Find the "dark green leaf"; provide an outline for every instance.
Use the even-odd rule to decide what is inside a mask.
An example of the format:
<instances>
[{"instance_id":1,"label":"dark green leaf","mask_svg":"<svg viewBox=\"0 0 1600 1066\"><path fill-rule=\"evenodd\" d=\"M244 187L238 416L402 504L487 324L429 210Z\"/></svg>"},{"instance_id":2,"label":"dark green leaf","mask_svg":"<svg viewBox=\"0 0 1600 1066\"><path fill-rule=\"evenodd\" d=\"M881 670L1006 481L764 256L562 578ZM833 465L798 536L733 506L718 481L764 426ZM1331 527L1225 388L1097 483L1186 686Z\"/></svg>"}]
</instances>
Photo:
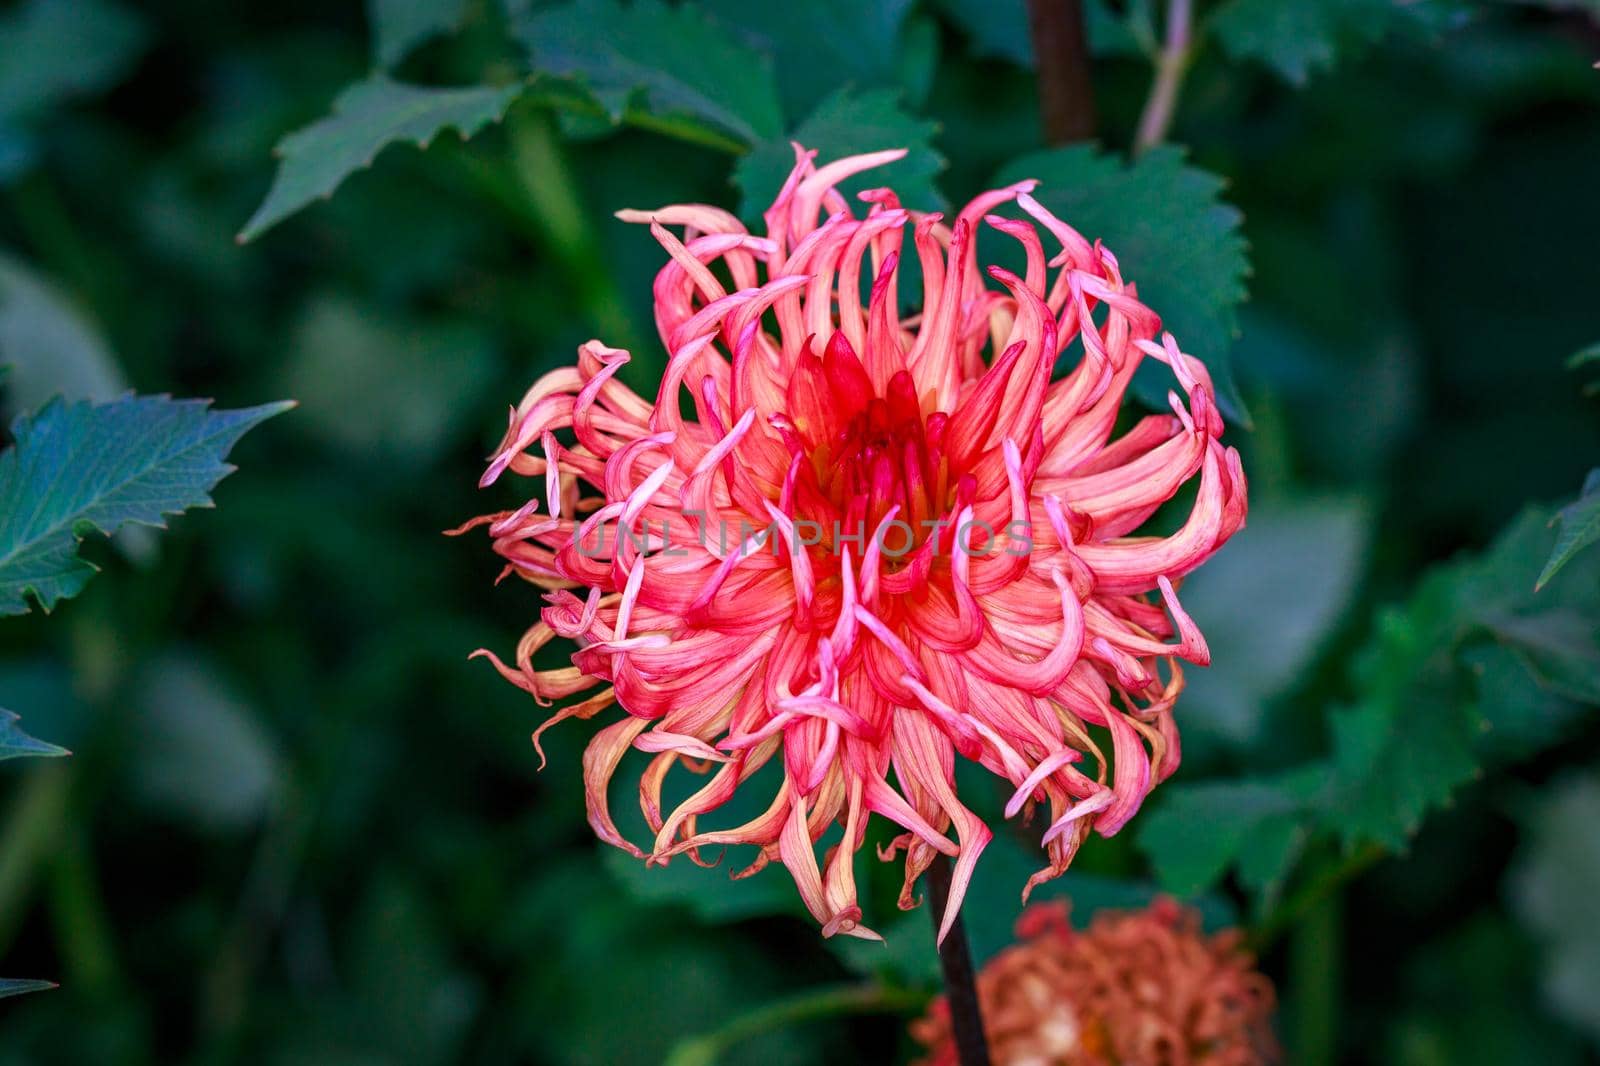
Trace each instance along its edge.
<instances>
[{"instance_id":1,"label":"dark green leaf","mask_svg":"<svg viewBox=\"0 0 1600 1066\"><path fill-rule=\"evenodd\" d=\"M499 120L524 87L520 84L498 87L435 88L406 85L379 75L347 87L334 102L332 115L284 138L275 150L282 160L266 198L239 234L240 241L248 241L319 197L327 197L353 172L368 167L382 149L401 140L425 148L444 129L455 129L463 139L471 137L486 125Z\"/></svg>"},{"instance_id":2,"label":"dark green leaf","mask_svg":"<svg viewBox=\"0 0 1600 1066\"><path fill-rule=\"evenodd\" d=\"M730 870L739 868L730 859L714 869L700 867L684 856L677 857L664 866L647 868L644 863L617 849L606 849L603 862L607 869L632 897L644 903L682 905L703 922L722 923L767 914L804 914L804 908L793 882L781 868L772 868L736 881L729 876Z\"/></svg>"},{"instance_id":3,"label":"dark green leaf","mask_svg":"<svg viewBox=\"0 0 1600 1066\"><path fill-rule=\"evenodd\" d=\"M100 91L115 83L127 72L144 45L146 33L141 20L124 9L105 0L26 0L0 18L0 127L37 112L67 97Z\"/></svg>"},{"instance_id":4,"label":"dark green leaf","mask_svg":"<svg viewBox=\"0 0 1600 1066\"><path fill-rule=\"evenodd\" d=\"M636 103L650 113L702 121L749 144L780 135L783 125L775 79L768 59L690 6L670 7L658 0L644 0L626 7L615 0L580 0L518 19L514 27L517 37L530 49L537 72L576 78L588 87L616 122Z\"/></svg>"},{"instance_id":5,"label":"dark green leaf","mask_svg":"<svg viewBox=\"0 0 1600 1066\"><path fill-rule=\"evenodd\" d=\"M1269 898L1277 894L1310 834L1312 809L1320 783L1318 771L1304 771L1280 778L1172 786L1142 821L1138 843L1150 856L1163 887L1183 896L1194 895L1216 884L1232 866L1238 865L1241 883Z\"/></svg>"},{"instance_id":6,"label":"dark green leaf","mask_svg":"<svg viewBox=\"0 0 1600 1066\"><path fill-rule=\"evenodd\" d=\"M896 86L899 37L903 23L912 6L911 0L817 0L805 3L751 3L746 0L708 0L702 5L710 14L774 58L777 82L785 107L792 113L804 113L843 84L861 88Z\"/></svg>"},{"instance_id":7,"label":"dark green leaf","mask_svg":"<svg viewBox=\"0 0 1600 1066\"><path fill-rule=\"evenodd\" d=\"M373 31L375 53L379 64L386 68L396 65L417 47L433 37L449 32L459 25L466 12L467 0L368 0L368 19Z\"/></svg>"},{"instance_id":8,"label":"dark green leaf","mask_svg":"<svg viewBox=\"0 0 1600 1066\"><path fill-rule=\"evenodd\" d=\"M818 152L819 163L847 155L902 147L909 150L905 159L861 176L842 187L848 195L865 188L888 185L894 187L906 207L927 210L942 209L945 201L932 181L946 163L930 144L938 124L906 114L898 105L899 93L893 90L875 90L859 93L841 90L826 100L788 137L777 137L758 145L735 167L734 180L743 192L741 215L755 223L796 164L791 139Z\"/></svg>"},{"instance_id":9,"label":"dark green leaf","mask_svg":"<svg viewBox=\"0 0 1600 1066\"><path fill-rule=\"evenodd\" d=\"M1453 790L1480 774L1481 752L1493 750L1493 727L1518 735L1556 732L1542 724L1552 711L1542 700L1487 707L1482 699L1511 682L1500 676L1486 689L1481 652L1468 657L1472 640L1490 634L1523 660L1525 683L1574 700L1600 702L1600 623L1594 615L1593 592L1600 570L1586 560L1543 594L1532 592L1532 576L1548 549L1550 535L1539 512L1529 510L1482 555L1454 562L1428 573L1408 605L1382 614L1373 642L1361 657L1358 675L1361 695L1354 707L1334 716L1333 809L1338 812L1336 827L1348 844L1375 842L1391 848L1401 847L1428 810L1447 801ZM1541 722L1525 723L1507 720L1516 708L1539 716Z\"/></svg>"},{"instance_id":10,"label":"dark green leaf","mask_svg":"<svg viewBox=\"0 0 1600 1066\"><path fill-rule=\"evenodd\" d=\"M1519 655L1534 678L1550 690L1568 698L1600 705L1600 615L1561 607L1522 615L1494 615L1484 619L1494 635Z\"/></svg>"},{"instance_id":11,"label":"dark green leaf","mask_svg":"<svg viewBox=\"0 0 1600 1066\"><path fill-rule=\"evenodd\" d=\"M1137 282L1140 298L1158 314L1184 351L1201 359L1211 372L1223 409L1234 419L1244 420L1244 409L1232 377L1229 350L1237 332L1236 309L1246 296L1245 279L1249 273L1246 243L1240 231L1241 213L1221 200L1222 178L1185 164L1182 150L1170 147L1155 148L1130 165L1085 144L1023 156L1007 165L996 180L999 185L1034 177L1041 182L1034 198L1091 240L1102 239L1118 259L1125 281ZM1142 368L1134 386L1146 402L1163 409L1171 381L1154 367Z\"/></svg>"},{"instance_id":12,"label":"dark green leaf","mask_svg":"<svg viewBox=\"0 0 1600 1066\"><path fill-rule=\"evenodd\" d=\"M1392 850L1403 848L1428 812L1448 802L1457 788L1480 775L1485 763L1519 760L1560 739L1578 713L1577 702L1600 703L1600 624L1593 613L1593 590L1600 581L1600 559L1576 569L1542 596L1534 596L1530 578L1550 539L1538 511L1522 515L1482 556L1464 558L1429 572L1408 604L1381 611L1371 640L1357 658L1357 700L1331 716L1332 758L1267 781L1247 780L1176 787L1147 818L1140 838L1165 883L1180 891L1211 885L1236 863L1246 886L1270 893L1282 884L1301 846L1314 829L1335 834L1349 847L1373 843Z\"/></svg>"},{"instance_id":13,"label":"dark green leaf","mask_svg":"<svg viewBox=\"0 0 1600 1066\"><path fill-rule=\"evenodd\" d=\"M1334 715L1333 720L1335 827L1348 845L1370 841L1395 850L1402 849L1429 809L1445 804L1456 789L1479 775L1478 742L1487 727L1475 708L1450 695L1425 690L1408 698L1404 692L1380 695Z\"/></svg>"},{"instance_id":14,"label":"dark green leaf","mask_svg":"<svg viewBox=\"0 0 1600 1066\"><path fill-rule=\"evenodd\" d=\"M36 415L20 417L12 427L14 446L0 455L0 615L28 613L30 594L47 612L61 599L77 594L96 569L78 555L78 540L92 529L109 535L130 522L164 529L166 516L211 503L208 492L233 469L223 461L233 444L251 427L293 405L285 402L232 411L208 411L209 400L176 401L163 397L130 397L106 404L52 402Z\"/></svg>"},{"instance_id":15,"label":"dark green leaf","mask_svg":"<svg viewBox=\"0 0 1600 1066\"><path fill-rule=\"evenodd\" d=\"M53 982L40 980L17 979L0 979L0 998L53 989L59 986Z\"/></svg>"},{"instance_id":16,"label":"dark green leaf","mask_svg":"<svg viewBox=\"0 0 1600 1066\"><path fill-rule=\"evenodd\" d=\"M1557 572L1571 560L1574 555L1600 539L1600 467L1589 472L1579 498L1559 511L1554 521L1560 524L1560 532L1555 546L1535 586L1536 590L1543 588Z\"/></svg>"},{"instance_id":17,"label":"dark green leaf","mask_svg":"<svg viewBox=\"0 0 1600 1066\"><path fill-rule=\"evenodd\" d=\"M1364 48L1394 30L1409 26L1425 26L1449 16L1452 5L1436 0L1284 0L1228 0L1216 9L1209 23L1227 52L1235 58L1263 61L1294 85L1304 84L1314 71L1332 66L1340 56Z\"/></svg>"},{"instance_id":18,"label":"dark green leaf","mask_svg":"<svg viewBox=\"0 0 1600 1066\"><path fill-rule=\"evenodd\" d=\"M64 756L70 754L67 749L37 739L23 732L17 724L21 717L14 712L0 708L0 760L29 756Z\"/></svg>"},{"instance_id":19,"label":"dark green leaf","mask_svg":"<svg viewBox=\"0 0 1600 1066\"><path fill-rule=\"evenodd\" d=\"M1476 678L1477 710L1487 728L1480 738L1480 757L1487 763L1501 764L1517 762L1560 742L1591 709L1531 681L1525 659L1511 648L1493 641L1482 641L1463 650L1461 660Z\"/></svg>"}]
</instances>

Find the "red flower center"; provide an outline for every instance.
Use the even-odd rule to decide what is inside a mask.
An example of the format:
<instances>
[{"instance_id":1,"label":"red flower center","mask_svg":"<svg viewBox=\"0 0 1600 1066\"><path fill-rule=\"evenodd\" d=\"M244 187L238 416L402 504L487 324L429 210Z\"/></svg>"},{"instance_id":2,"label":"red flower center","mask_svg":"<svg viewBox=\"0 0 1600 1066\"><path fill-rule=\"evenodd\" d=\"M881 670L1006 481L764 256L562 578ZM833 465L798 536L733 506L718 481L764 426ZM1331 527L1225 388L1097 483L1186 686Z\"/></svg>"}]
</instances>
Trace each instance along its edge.
<instances>
[{"instance_id":1,"label":"red flower center","mask_svg":"<svg viewBox=\"0 0 1600 1066\"><path fill-rule=\"evenodd\" d=\"M937 531L945 542L945 527L974 496L971 476L953 477L943 438L951 416L941 410L926 414L910 373L902 370L891 377L882 396L876 393L860 361L842 332L835 332L819 358L808 343L788 384L789 418L784 437L794 459L779 505L814 535L808 539L836 555L849 551L859 563L876 535L886 571L895 572L909 565L909 555L927 545Z\"/></svg>"}]
</instances>

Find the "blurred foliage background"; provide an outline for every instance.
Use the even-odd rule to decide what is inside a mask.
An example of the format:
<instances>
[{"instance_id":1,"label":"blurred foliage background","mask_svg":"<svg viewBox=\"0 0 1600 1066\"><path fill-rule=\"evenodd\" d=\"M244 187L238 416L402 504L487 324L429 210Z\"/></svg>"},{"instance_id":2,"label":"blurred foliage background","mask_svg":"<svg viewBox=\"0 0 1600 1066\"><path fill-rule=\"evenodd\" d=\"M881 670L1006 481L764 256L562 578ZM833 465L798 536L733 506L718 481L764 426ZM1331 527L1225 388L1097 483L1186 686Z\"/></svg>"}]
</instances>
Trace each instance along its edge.
<instances>
[{"instance_id":1,"label":"blurred foliage background","mask_svg":"<svg viewBox=\"0 0 1600 1066\"><path fill-rule=\"evenodd\" d=\"M648 1063L903 1062L903 1017L935 987L925 914L889 923L890 947L822 942L780 871L738 883L682 863L648 873L593 841L582 815L580 725L550 732L542 774L526 737L543 712L466 653L511 647L538 607L532 587L492 584L498 566L481 542L438 533L516 496L474 486L507 404L591 335L633 350L636 387L660 371L648 301L661 250L611 211L698 199L753 214L783 176L789 132L828 153L905 144L913 152L890 176L915 208L962 202L1002 176L1044 178L1040 199L1110 246L1190 351L1232 364L1253 501L1250 525L1185 594L1215 653L1180 708L1186 763L1126 834L1088 843L1071 873L1040 894L1072 899L1076 920L1168 889L1199 900L1211 923L1249 927L1284 1000L1280 1024L1293 1063L1583 1063L1600 1050L1600 726L1600 550L1580 551L1535 594L1557 539L1600 529L1595 495L1570 506L1600 455L1593 358L1567 359L1600 338L1595 238L1600 235L1600 14L1592 4L1233 0L1198 5L1169 141L1125 164L1163 45L1165 8L1140 0L1087 3L1099 151L1045 148L1024 4L959 0L680 5L460 0L219 5L186 0L25 0L0 6L0 357L6 421L56 395L105 401L128 391L214 397L224 408L294 397L301 406L242 441L215 510L85 545L105 573L54 613L0 619L0 704L74 757L0 765L0 954L7 976L52 978L61 989L0 1002L0 1063ZM1005 944L1033 854L1020 829L987 854L966 910L980 957ZM873 876L874 913L890 913L897 882Z\"/></svg>"}]
</instances>

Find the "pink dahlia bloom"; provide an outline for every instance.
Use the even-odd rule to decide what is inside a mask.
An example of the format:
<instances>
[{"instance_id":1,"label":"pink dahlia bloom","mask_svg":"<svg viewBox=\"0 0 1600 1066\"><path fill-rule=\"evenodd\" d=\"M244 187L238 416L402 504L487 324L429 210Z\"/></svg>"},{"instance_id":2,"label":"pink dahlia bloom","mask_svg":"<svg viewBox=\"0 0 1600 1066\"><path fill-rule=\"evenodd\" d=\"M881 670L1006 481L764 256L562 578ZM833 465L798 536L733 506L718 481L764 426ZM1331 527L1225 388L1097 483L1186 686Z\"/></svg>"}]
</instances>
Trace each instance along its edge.
<instances>
[{"instance_id":1,"label":"pink dahlia bloom","mask_svg":"<svg viewBox=\"0 0 1600 1066\"><path fill-rule=\"evenodd\" d=\"M992 832L958 797L953 774L958 754L1008 782L1007 817L1047 808L1046 863L1023 890L1063 872L1090 829L1115 834L1180 760L1172 707L1183 685L1179 661L1208 662L1206 643L1177 600L1174 586L1244 524L1247 496L1237 453L1219 443L1223 428L1206 368L1182 351L1121 275L1115 257L1039 206L1027 181L978 196L953 219L903 209L891 188L864 192L861 218L835 186L846 178L902 157L895 149L816 165L797 145L798 162L755 236L728 212L702 204L620 213L650 227L668 255L654 285L656 322L669 359L654 402L616 379L630 354L591 340L574 366L547 373L522 399L481 483L509 471L543 479L544 501L481 518L510 571L548 590L541 618L524 636L511 665L484 651L504 676L543 703L583 694L540 727L616 709L621 715L594 735L583 758L589 821L601 839L653 863L737 843L760 849L743 877L775 859L786 866L824 933L875 937L861 922L853 863L872 813L903 829L883 857L906 853L901 907L914 906L913 883L940 852L955 859L946 931ZM618 833L607 789L629 748L649 755L638 792L654 838L641 848ZM1145 416L1115 435L1126 387L1146 356L1168 366L1170 412ZM766 812L743 824L711 829L705 823L774 759L783 772ZM1199 480L1189 517L1169 536L1138 535L1143 523L1192 478ZM976 264L980 225L1021 246L1024 274ZM921 269L923 308L902 318L898 287L908 257ZM664 807L663 782L678 767L705 779L687 800ZM568 667L538 669L534 655L556 636L578 643ZM819 860L816 842L837 822L843 839ZM991 212L1015 206L1033 223Z\"/></svg>"}]
</instances>

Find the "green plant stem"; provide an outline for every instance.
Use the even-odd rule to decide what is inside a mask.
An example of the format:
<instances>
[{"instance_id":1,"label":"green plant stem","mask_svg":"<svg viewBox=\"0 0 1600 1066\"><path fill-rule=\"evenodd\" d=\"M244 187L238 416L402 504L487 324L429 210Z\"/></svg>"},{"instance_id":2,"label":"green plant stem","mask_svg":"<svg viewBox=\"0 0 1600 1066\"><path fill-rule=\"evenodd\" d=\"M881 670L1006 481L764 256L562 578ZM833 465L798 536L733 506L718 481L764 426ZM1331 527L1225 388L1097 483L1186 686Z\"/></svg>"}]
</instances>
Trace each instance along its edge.
<instances>
[{"instance_id":1,"label":"green plant stem","mask_svg":"<svg viewBox=\"0 0 1600 1066\"><path fill-rule=\"evenodd\" d=\"M1287 1013L1292 1026L1288 1059L1300 1066L1330 1066L1336 1059L1341 969L1342 898L1336 893L1323 897L1307 910L1296 926L1290 944Z\"/></svg>"},{"instance_id":2,"label":"green plant stem","mask_svg":"<svg viewBox=\"0 0 1600 1066\"><path fill-rule=\"evenodd\" d=\"M718 1031L680 1043L667 1059L667 1066L711 1066L721 1054L738 1043L757 1035L804 1021L850 1014L900 1013L924 1007L928 997L920 991L877 984L855 984L823 987L773 1002L736 1018Z\"/></svg>"},{"instance_id":3,"label":"green plant stem","mask_svg":"<svg viewBox=\"0 0 1600 1066\"><path fill-rule=\"evenodd\" d=\"M1271 910L1254 928L1249 939L1249 946L1258 953L1264 952L1286 931L1357 877L1374 865L1388 853L1376 844L1369 844L1324 865L1296 891Z\"/></svg>"},{"instance_id":4,"label":"green plant stem","mask_svg":"<svg viewBox=\"0 0 1600 1066\"><path fill-rule=\"evenodd\" d=\"M41 168L36 170L10 188L11 214L40 261L75 293L107 334L114 335L128 303L123 270L114 255L88 241L56 184Z\"/></svg>"},{"instance_id":5,"label":"green plant stem","mask_svg":"<svg viewBox=\"0 0 1600 1066\"><path fill-rule=\"evenodd\" d=\"M524 109L513 112L507 121L513 169L534 233L559 261L582 306L600 336L613 346L635 350L641 341L611 270L604 261L603 253L579 191L579 186L551 116L541 111Z\"/></svg>"},{"instance_id":6,"label":"green plant stem","mask_svg":"<svg viewBox=\"0 0 1600 1066\"><path fill-rule=\"evenodd\" d=\"M283 780L280 798L255 853L237 908L219 943L217 954L203 981L199 1005L199 1029L209 1043L226 1046L233 1039L249 1005L253 979L286 909L320 812L298 780L292 776ZM341 753L348 729L332 725L323 735L333 735Z\"/></svg>"},{"instance_id":7,"label":"green plant stem","mask_svg":"<svg viewBox=\"0 0 1600 1066\"><path fill-rule=\"evenodd\" d=\"M68 829L51 865L51 912L65 969L63 978L79 993L92 998L109 999L116 993L121 982L115 952L115 939L111 931L84 824L80 818Z\"/></svg>"},{"instance_id":8,"label":"green plant stem","mask_svg":"<svg viewBox=\"0 0 1600 1066\"><path fill-rule=\"evenodd\" d=\"M74 776L72 769L62 765L34 765L25 768L14 800L0 829L0 950L9 944L15 933L36 874L53 841L59 839Z\"/></svg>"},{"instance_id":9,"label":"green plant stem","mask_svg":"<svg viewBox=\"0 0 1600 1066\"><path fill-rule=\"evenodd\" d=\"M1133 154L1138 155L1165 140L1174 119L1183 81L1191 61L1193 45L1191 38L1192 0L1170 0L1167 11L1164 43L1155 61L1155 76L1141 116L1133 146Z\"/></svg>"}]
</instances>

